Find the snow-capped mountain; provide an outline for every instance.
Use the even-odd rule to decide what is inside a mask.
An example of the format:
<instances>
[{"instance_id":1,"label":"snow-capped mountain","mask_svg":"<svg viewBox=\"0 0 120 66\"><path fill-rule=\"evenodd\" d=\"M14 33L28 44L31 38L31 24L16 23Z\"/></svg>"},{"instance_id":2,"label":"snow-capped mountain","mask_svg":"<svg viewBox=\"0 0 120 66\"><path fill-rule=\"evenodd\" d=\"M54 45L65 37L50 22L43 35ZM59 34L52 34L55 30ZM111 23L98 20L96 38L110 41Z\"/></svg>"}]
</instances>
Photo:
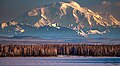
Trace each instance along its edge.
<instances>
[{"instance_id":1,"label":"snow-capped mountain","mask_svg":"<svg viewBox=\"0 0 120 66\"><path fill-rule=\"evenodd\" d=\"M115 39L115 37L119 38L120 32L119 28L120 26L120 22L116 19L111 14L105 13L105 14L97 12L92 11L92 10L85 7L81 7L77 2L71 1L69 2L63 2L53 3L49 5L42 7L35 8L21 15L12 21L11 22L7 22L3 21L1 25L0 31L1 33L0 35L11 36L45 36L55 36L60 37L67 36L65 37L72 36L76 36L93 37L105 37L109 38L114 37ZM110 35L112 34L113 36ZM80 35L77 35L78 34Z\"/></svg>"}]
</instances>

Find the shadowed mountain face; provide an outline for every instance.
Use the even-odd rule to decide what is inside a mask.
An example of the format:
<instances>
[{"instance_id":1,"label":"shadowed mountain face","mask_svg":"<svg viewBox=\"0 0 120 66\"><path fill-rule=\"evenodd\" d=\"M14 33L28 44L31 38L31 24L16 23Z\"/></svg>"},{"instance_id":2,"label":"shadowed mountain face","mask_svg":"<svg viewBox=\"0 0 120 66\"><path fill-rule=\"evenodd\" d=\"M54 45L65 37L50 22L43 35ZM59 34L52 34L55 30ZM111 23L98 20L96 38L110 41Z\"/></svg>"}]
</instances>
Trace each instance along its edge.
<instances>
[{"instance_id":1,"label":"shadowed mountain face","mask_svg":"<svg viewBox=\"0 0 120 66\"><path fill-rule=\"evenodd\" d=\"M0 36L33 36L41 38L50 39L62 39L66 37L68 38L66 39L72 39L73 42L76 37L85 38L120 38L120 29L120 22L111 15L112 14L107 13L103 14L104 13L95 12L85 7L81 7L77 2L72 1L70 2L63 2L53 3L49 5L42 7L34 8L34 9L27 12L18 17L12 21L6 23L4 20L1 24L0 31Z\"/></svg>"}]
</instances>

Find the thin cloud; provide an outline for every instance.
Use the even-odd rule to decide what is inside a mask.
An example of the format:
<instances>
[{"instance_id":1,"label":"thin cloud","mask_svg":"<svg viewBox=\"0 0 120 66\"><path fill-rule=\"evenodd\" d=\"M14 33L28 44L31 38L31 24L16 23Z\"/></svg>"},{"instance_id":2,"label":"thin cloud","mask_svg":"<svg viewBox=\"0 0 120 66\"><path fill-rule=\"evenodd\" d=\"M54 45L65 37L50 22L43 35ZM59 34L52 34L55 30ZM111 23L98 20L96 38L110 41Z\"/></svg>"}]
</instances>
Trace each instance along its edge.
<instances>
[{"instance_id":1,"label":"thin cloud","mask_svg":"<svg viewBox=\"0 0 120 66\"><path fill-rule=\"evenodd\" d=\"M101 3L104 5L111 5L111 2L109 1L102 1Z\"/></svg>"}]
</instances>

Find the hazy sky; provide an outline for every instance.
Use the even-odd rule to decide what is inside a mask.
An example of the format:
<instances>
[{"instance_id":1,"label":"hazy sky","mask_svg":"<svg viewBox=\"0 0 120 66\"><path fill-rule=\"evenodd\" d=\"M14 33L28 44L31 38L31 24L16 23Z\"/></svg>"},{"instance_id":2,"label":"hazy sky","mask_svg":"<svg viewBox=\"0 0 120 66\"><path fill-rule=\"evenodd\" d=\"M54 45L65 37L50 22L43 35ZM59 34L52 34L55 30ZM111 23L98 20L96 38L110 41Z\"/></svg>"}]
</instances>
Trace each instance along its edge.
<instances>
[{"instance_id":1,"label":"hazy sky","mask_svg":"<svg viewBox=\"0 0 120 66\"><path fill-rule=\"evenodd\" d=\"M27 12L29 10L39 6L42 6L50 4L54 2L65 1L71 1L69 0L0 0L0 23L3 19L4 20L10 21L23 13ZM120 20L120 0L73 0L76 1L82 6L87 7L93 10L93 11L106 12L110 13L116 18L119 20Z\"/></svg>"}]
</instances>

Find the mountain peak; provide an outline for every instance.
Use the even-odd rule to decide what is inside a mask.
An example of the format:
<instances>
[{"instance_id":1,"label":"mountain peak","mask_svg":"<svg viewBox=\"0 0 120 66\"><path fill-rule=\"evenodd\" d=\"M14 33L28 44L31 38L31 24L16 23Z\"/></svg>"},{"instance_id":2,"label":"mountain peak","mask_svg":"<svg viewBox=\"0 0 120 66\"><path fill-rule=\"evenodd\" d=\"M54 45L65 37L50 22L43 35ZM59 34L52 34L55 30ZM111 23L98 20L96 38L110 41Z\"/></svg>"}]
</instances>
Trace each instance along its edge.
<instances>
[{"instance_id":1,"label":"mountain peak","mask_svg":"<svg viewBox=\"0 0 120 66\"><path fill-rule=\"evenodd\" d=\"M51 24L55 22L58 22L56 21L63 18L60 17L63 17L69 14L66 13L68 13L67 9L71 9L72 11L71 13L73 17L71 18L74 18L76 23L81 24L82 22L80 21L80 17L82 14L87 21L89 26L91 27L97 24L98 26L98 24L102 26L114 26L112 25L120 26L120 22L111 15L109 15L109 17L106 13L105 16L108 16L107 18L103 18L105 17L103 16L99 13L98 12L94 12L91 10L87 8L83 7L82 7L76 2L73 1L69 2L59 2L60 6L54 6L57 5L55 2L53 6L53 4L47 7L37 8L30 11L28 13L29 16L37 16L40 11L41 15L40 13L41 19L33 26L38 27ZM53 18L49 16L53 16L55 18Z\"/></svg>"},{"instance_id":2,"label":"mountain peak","mask_svg":"<svg viewBox=\"0 0 120 66\"><path fill-rule=\"evenodd\" d=\"M85 7L81 7L78 3L74 1L69 1L71 2L63 2L53 3L48 6L37 8L35 8L22 15L19 17L18 17L8 24L4 22L1 25L2 29L3 29L8 26L15 26L17 27L13 29L16 31L21 31L19 32L23 33L27 30L24 29L20 26L18 25L30 25L31 27L35 27L39 28L45 26L50 26L55 27L59 29L61 28L59 27L60 26L65 27L68 28L69 28L78 32L78 34L83 35L81 36L86 36L90 34L103 34L109 31L106 30L108 30L107 27L118 27L120 26L120 22L116 19L110 14L104 14L104 15L98 12L95 12L90 9L89 9ZM94 29L90 29L95 27L97 26L97 28L93 30ZM102 29L102 31L98 28L105 28L104 29L104 30ZM87 28L87 30L83 30L85 29ZM60 25L58 27L57 25L58 25Z\"/></svg>"}]
</instances>

